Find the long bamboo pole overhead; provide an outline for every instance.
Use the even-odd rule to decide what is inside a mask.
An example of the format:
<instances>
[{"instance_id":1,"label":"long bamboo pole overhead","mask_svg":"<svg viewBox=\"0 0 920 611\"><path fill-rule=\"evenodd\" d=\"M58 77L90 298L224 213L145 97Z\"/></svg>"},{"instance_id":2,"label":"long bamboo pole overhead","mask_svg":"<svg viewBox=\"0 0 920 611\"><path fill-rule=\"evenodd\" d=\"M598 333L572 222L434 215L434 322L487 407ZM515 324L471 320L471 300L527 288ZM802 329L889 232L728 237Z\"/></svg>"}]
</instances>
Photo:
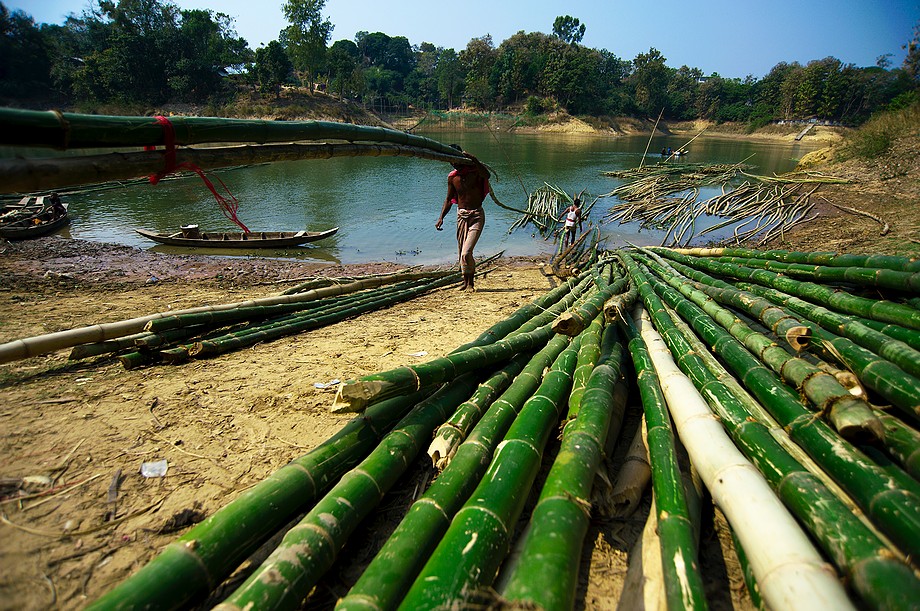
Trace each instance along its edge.
<instances>
[{"instance_id":1,"label":"long bamboo pole overhead","mask_svg":"<svg viewBox=\"0 0 920 611\"><path fill-rule=\"evenodd\" d=\"M59 149L134 147L168 145L168 131L157 117L96 115L4 108L0 108L0 144L11 146L47 147ZM462 158L455 149L431 139L388 128L323 121L281 121L175 116L167 118L172 130L173 143L178 146L208 143L270 143L304 141L341 140L352 142L375 142L399 144L424 148Z\"/></svg>"},{"instance_id":2,"label":"long bamboo pole overhead","mask_svg":"<svg viewBox=\"0 0 920 611\"><path fill-rule=\"evenodd\" d=\"M30 192L83 184L90 184L148 176L164 170L166 150L119 152L73 157L15 158L0 161L0 192ZM216 148L180 148L176 150L175 163L179 165L186 163L205 170L260 163L341 157L413 157L453 163L471 163L467 158L424 147L389 143L366 144L326 143L318 144L291 143L264 145L240 145Z\"/></svg>"}]
</instances>

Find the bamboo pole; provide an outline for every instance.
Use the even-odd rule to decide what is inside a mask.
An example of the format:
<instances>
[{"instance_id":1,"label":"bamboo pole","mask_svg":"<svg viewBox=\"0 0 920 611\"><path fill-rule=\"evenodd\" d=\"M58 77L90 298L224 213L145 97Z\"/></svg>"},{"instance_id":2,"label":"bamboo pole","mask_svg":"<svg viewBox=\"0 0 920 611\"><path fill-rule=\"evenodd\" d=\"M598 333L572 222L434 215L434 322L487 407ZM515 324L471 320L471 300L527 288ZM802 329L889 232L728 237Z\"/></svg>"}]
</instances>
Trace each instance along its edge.
<instances>
[{"instance_id":1,"label":"bamboo pole","mask_svg":"<svg viewBox=\"0 0 920 611\"><path fill-rule=\"evenodd\" d=\"M265 541L292 519L307 508L341 476L366 457L395 424L416 404L430 394L432 389L377 404L360 417L353 419L323 444L273 473L269 477L243 493L205 521L193 527L163 550L157 557L90 605L88 609L164 608L183 608L203 599Z\"/></svg>"},{"instance_id":2,"label":"bamboo pole","mask_svg":"<svg viewBox=\"0 0 920 611\"><path fill-rule=\"evenodd\" d=\"M611 427L619 429L625 409L625 387L621 386L622 392L616 393L617 382L621 378L625 355L622 344L617 341L615 326L604 331L604 357L593 370L579 407L577 417L566 424L560 449L547 477L534 510L518 555L503 580L500 590L504 600L534 605L544 609L568 609L574 606L578 577L577 569L589 523L590 496L595 474L600 462L606 438Z\"/></svg>"},{"instance_id":3,"label":"bamboo pole","mask_svg":"<svg viewBox=\"0 0 920 611\"><path fill-rule=\"evenodd\" d=\"M555 337L528 363L525 369L492 404L480 403L489 409L473 430L469 438L458 447L453 458L421 498L413 504L402 521L348 593L336 606L337 610L376 608L394 608L404 596L448 528L451 520L479 484L492 459L497 446L529 400L541 388L543 373L547 367L559 370L571 362L573 350L566 350L570 343L568 338Z\"/></svg>"},{"instance_id":4,"label":"bamboo pole","mask_svg":"<svg viewBox=\"0 0 920 611\"><path fill-rule=\"evenodd\" d=\"M662 339L645 314L637 319L642 339L648 345L652 363L661 378L676 429L714 499L725 514L746 551L765 600L772 608L812 610L818 607L832 609L855 609L838 579L828 572L825 562L795 521L776 497L763 477L736 448L688 378L677 367Z\"/></svg>"},{"instance_id":5,"label":"bamboo pole","mask_svg":"<svg viewBox=\"0 0 920 611\"><path fill-rule=\"evenodd\" d=\"M660 330L672 354L681 354L679 365L683 372L693 376L694 385L704 393L708 403L741 450L758 468L788 508L802 523L864 601L874 608L887 609L902 608L920 594L920 582L902 557L892 558L898 551L878 533L846 496L799 448L756 401L752 399L709 353L707 349L685 325L681 324L674 312L651 311L656 328Z\"/></svg>"},{"instance_id":6,"label":"bamboo pole","mask_svg":"<svg viewBox=\"0 0 920 611\"><path fill-rule=\"evenodd\" d=\"M215 607L215 611L239 611L245 609L297 609L321 576L331 565L352 532L383 498L385 494L411 464L434 429L477 385L477 376L471 374L459 377L422 402L406 415L367 457L336 484L299 523L292 527L272 554L223 602Z\"/></svg>"},{"instance_id":7,"label":"bamboo pole","mask_svg":"<svg viewBox=\"0 0 920 611\"><path fill-rule=\"evenodd\" d=\"M577 361L578 339L564 351L535 394L526 403L499 446L485 475L467 502L457 513L437 547L403 599L398 608L408 610L438 608L445 606L463 607L479 594L478 589L491 584L502 561L508 552L513 531L538 471L545 446L560 416L571 385L571 376Z\"/></svg>"},{"instance_id":8,"label":"bamboo pole","mask_svg":"<svg viewBox=\"0 0 920 611\"><path fill-rule=\"evenodd\" d=\"M873 521L898 547L908 554L920 554L920 498L910 490L902 488L897 479L835 433L821 420L803 406L797 394L783 384L780 379L699 308L674 290L649 277L631 263L630 274L638 280L641 295L646 304L659 302L659 296L685 319L699 336L719 354L749 390L809 455L818 464L846 490ZM623 260L631 262L631 258L625 255Z\"/></svg>"},{"instance_id":9,"label":"bamboo pole","mask_svg":"<svg viewBox=\"0 0 920 611\"><path fill-rule=\"evenodd\" d=\"M654 135L661 118L663 115L664 106L658 116L651 132L646 148L640 161L639 169L643 167L645 159L648 153L652 139Z\"/></svg>"},{"instance_id":10,"label":"bamboo pole","mask_svg":"<svg viewBox=\"0 0 920 611\"><path fill-rule=\"evenodd\" d=\"M167 144L167 135L163 125L154 117L96 115L0 108L0 144L12 146L40 146L61 149L88 148L138 147ZM179 146L208 143L231 143L250 142L261 143L312 140L333 140L383 142L423 147L462 159L455 149L431 139L388 128L323 121L281 121L174 116L167 118L172 127L174 143Z\"/></svg>"},{"instance_id":11,"label":"bamboo pole","mask_svg":"<svg viewBox=\"0 0 920 611\"><path fill-rule=\"evenodd\" d=\"M336 285L293 295L273 296L226 304L203 306L176 311L167 311L111 323L105 323L10 341L0 346L0 364L72 347L85 343L99 342L141 332L148 321L175 315L213 311L228 310L233 308L310 301L326 297L345 294L413 278L414 274L402 276L390 275L363 280L343 285Z\"/></svg>"},{"instance_id":12,"label":"bamboo pole","mask_svg":"<svg viewBox=\"0 0 920 611\"><path fill-rule=\"evenodd\" d=\"M636 258L644 263L660 278L702 309L791 386L803 393L817 410L826 411L828 418L841 435L849 439L880 439L883 435L883 428L866 401L854 396L831 375L822 371L804 359L792 356L766 336L753 330L736 316L734 312L718 304L726 301L751 313L754 304L740 296L731 294L728 289L711 288L713 292L707 292L693 287L675 271L671 274L660 265L639 254ZM778 308L779 316L768 317L764 322L773 321L786 325L785 329L801 327L799 320L790 318ZM784 329L770 324L776 334L785 337ZM763 299L762 306L770 303Z\"/></svg>"}]
</instances>

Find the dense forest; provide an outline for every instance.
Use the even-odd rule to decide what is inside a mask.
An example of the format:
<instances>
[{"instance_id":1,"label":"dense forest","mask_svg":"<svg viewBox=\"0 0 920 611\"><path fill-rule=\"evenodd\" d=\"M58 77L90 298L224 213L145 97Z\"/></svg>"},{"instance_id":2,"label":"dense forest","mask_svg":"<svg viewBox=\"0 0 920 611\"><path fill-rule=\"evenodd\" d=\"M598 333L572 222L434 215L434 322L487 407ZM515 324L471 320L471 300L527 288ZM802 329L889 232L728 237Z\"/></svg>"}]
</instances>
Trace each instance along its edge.
<instances>
[{"instance_id":1,"label":"dense forest","mask_svg":"<svg viewBox=\"0 0 920 611\"><path fill-rule=\"evenodd\" d=\"M447 110L460 107L539 114L559 110L578 116L656 116L663 110L665 118L742 122L756 126L783 119L818 119L850 125L860 124L878 110L903 107L916 103L920 84L920 24L905 36L906 58L902 66L892 66L890 56L879 57L876 67L857 67L829 57L802 64L780 62L764 77L725 78L685 66L673 68L655 47L627 61L606 50L581 45L587 25L568 15L557 17L549 33L520 31L497 45L489 35L470 40L464 49L441 48L425 41L414 46L406 37L358 31L353 40L341 39L330 44L334 25L321 15L327 0L286 0L282 9L289 24L276 39L254 51L236 32L231 17L212 10L183 10L165 0L97 0L79 15L71 14L63 24L37 24L29 14L0 5L0 104L20 106L53 106L80 109L161 105L167 103L207 103L219 106L245 91L276 97L285 85L300 86L355 101L375 110Z\"/></svg>"}]
</instances>

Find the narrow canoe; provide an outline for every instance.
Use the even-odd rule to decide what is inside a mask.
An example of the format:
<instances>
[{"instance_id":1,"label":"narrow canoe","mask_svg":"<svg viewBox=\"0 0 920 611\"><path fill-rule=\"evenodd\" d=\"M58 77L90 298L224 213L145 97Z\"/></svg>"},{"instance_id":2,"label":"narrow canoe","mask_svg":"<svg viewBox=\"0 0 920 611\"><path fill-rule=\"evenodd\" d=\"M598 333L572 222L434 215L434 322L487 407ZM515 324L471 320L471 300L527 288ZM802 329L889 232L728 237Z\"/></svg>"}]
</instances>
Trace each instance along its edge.
<instances>
[{"instance_id":1,"label":"narrow canoe","mask_svg":"<svg viewBox=\"0 0 920 611\"><path fill-rule=\"evenodd\" d=\"M55 215L51 207L43 204L43 198L39 198L36 204L28 204L23 200L17 205L6 206L0 212L0 237L9 240L21 240L35 238L51 233L63 227L69 223L69 217L67 213L68 204L63 204L64 208L63 214Z\"/></svg>"},{"instance_id":2,"label":"narrow canoe","mask_svg":"<svg viewBox=\"0 0 920 611\"><path fill-rule=\"evenodd\" d=\"M140 229L134 230L141 236L162 244L185 247L250 249L257 248L280 248L296 246L330 237L338 231L338 227L324 231L318 232L299 231L295 232L252 232L248 234L240 232L199 232L195 238L183 237L182 231L171 234L157 233Z\"/></svg>"}]
</instances>

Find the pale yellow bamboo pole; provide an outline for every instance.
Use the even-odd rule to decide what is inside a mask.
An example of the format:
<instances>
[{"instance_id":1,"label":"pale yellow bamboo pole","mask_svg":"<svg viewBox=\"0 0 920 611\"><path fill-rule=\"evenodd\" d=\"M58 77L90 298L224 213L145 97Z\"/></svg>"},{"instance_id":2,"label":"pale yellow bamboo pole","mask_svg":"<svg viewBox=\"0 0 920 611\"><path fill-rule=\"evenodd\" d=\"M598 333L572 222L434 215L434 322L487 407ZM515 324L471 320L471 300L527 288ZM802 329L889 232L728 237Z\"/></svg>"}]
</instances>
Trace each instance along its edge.
<instances>
[{"instance_id":1,"label":"pale yellow bamboo pole","mask_svg":"<svg viewBox=\"0 0 920 611\"><path fill-rule=\"evenodd\" d=\"M662 108L656 121L652 131L649 138L645 151L641 160L640 161L640 169L643 167L645 158L646 158L651 142L661 118L663 116L663 112L664 108Z\"/></svg>"},{"instance_id":2,"label":"pale yellow bamboo pole","mask_svg":"<svg viewBox=\"0 0 920 611\"><path fill-rule=\"evenodd\" d=\"M706 131L705 127L701 132L692 138L687 142L683 145L682 145L677 149L674 151L676 152L681 150L692 142ZM671 159L674 155L674 153L673 153L665 160L667 161Z\"/></svg>"}]
</instances>

